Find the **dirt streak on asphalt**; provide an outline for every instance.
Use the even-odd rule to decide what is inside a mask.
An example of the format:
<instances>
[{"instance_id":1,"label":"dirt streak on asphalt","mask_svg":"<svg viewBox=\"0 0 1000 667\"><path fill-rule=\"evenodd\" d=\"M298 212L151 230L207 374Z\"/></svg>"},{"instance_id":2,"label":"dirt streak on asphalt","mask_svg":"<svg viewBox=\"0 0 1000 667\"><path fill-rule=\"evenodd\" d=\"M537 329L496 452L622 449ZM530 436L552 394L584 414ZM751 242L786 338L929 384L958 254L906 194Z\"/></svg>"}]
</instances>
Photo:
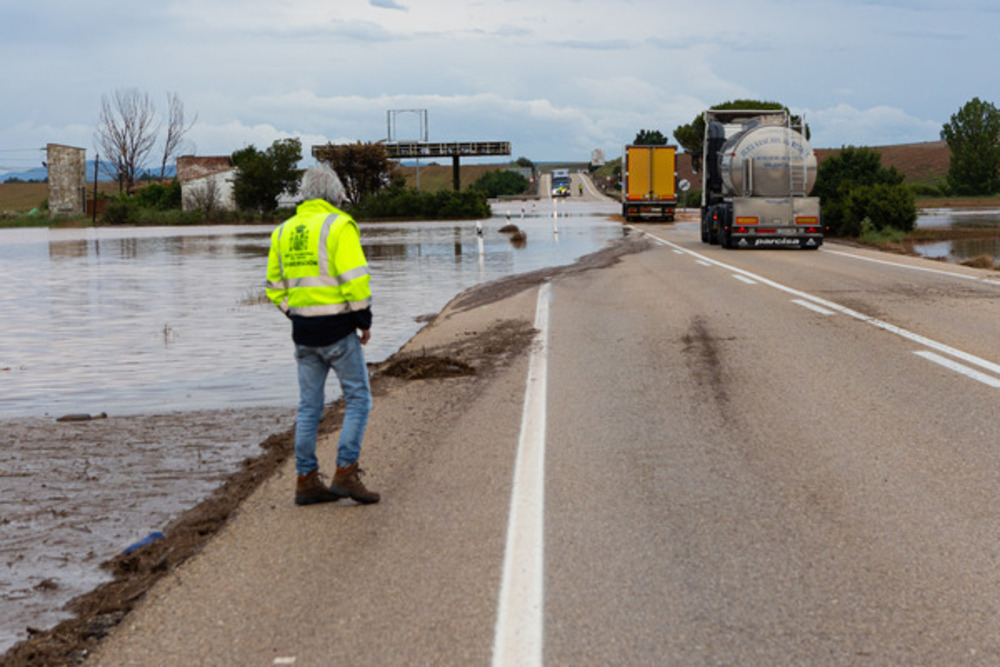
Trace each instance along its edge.
<instances>
[{"instance_id":1,"label":"dirt streak on asphalt","mask_svg":"<svg viewBox=\"0 0 1000 667\"><path fill-rule=\"evenodd\" d=\"M80 665L94 648L160 578L197 553L208 540L221 529L243 501L294 453L294 426L289 426L260 442L260 454L244 459L236 472L207 477L209 481L222 483L197 505L177 515L162 531L164 537L132 552L116 556L101 565L111 579L70 601L66 608L75 615L50 629L31 629L28 638L11 648L0 661L1 665ZM186 471L172 468L160 460L179 445L197 439L199 430L212 432L202 417L189 412L169 415L138 416L120 420L112 418L72 424L79 429L92 429L89 438L67 435L67 423L37 421L15 433L12 437L57 443L63 448L62 464L69 469L64 475L82 488L105 489L93 502L108 511L131 497L140 501L146 496L162 499L154 484L130 485L126 491L107 484L97 470L95 442L122 451L136 438L151 446L132 451L156 475L183 475ZM400 383L429 378L452 377L471 382L487 380L491 372L525 351L535 334L529 322L503 322L440 349L422 350L420 355L400 352L372 368L372 389L376 401ZM648 249L649 243L643 236L629 235L570 265L540 270L480 285L457 296L444 311L459 312L484 307L558 276L611 266L622 256ZM231 421L242 421L261 432L281 418L266 410L252 416L241 410ZM329 405L320 427L321 436L339 430L342 414L342 400ZM46 471L31 471L15 481L2 471L0 477L7 483L41 484ZM78 521L73 508L66 508L66 522ZM215 413L212 420L226 422L226 416Z\"/></svg>"}]
</instances>

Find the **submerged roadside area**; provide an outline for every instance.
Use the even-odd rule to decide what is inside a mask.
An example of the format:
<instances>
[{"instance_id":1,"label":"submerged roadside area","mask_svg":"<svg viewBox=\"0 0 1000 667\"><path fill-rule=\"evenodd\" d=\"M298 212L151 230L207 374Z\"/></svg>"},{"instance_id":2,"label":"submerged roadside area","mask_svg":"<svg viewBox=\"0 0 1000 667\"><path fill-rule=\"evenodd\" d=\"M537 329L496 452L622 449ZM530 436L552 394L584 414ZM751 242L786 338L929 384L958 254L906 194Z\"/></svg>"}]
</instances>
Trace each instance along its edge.
<instances>
[{"instance_id":1,"label":"submerged roadside area","mask_svg":"<svg viewBox=\"0 0 1000 667\"><path fill-rule=\"evenodd\" d=\"M371 427L406 434L408 443L429 435L449 411L462 410L468 398L486 389L495 373L521 357L533 338L532 317L533 299L520 296L551 277L610 266L622 255L643 250L647 242L634 236L627 236L569 266L543 269L480 285L459 295L397 353L370 369L375 403ZM183 513L163 530L164 538L126 555L120 555L102 564L114 579L73 600L68 607L76 615L48 630L36 630L4 656L2 665L69 665L82 663L147 595L156 584L202 550L234 517L245 510L244 502L268 481L280 485L290 506L295 476L292 468L293 428L289 426L263 440L259 456L247 459L207 499ZM406 467L407 458L417 454L402 444L387 447L372 446L372 456L363 456L371 467L370 486L391 494L391 486L384 485ZM132 427L148 429L148 436L162 446L169 433L190 431L193 415L178 413L163 423L164 417L136 417ZM321 447L330 448L340 424L340 401L330 406L321 426ZM97 427L114 429L114 420L102 421ZM45 438L44 432L34 432L33 437ZM262 415L263 424L274 416ZM54 434L60 425L50 424Z\"/></svg>"}]
</instances>

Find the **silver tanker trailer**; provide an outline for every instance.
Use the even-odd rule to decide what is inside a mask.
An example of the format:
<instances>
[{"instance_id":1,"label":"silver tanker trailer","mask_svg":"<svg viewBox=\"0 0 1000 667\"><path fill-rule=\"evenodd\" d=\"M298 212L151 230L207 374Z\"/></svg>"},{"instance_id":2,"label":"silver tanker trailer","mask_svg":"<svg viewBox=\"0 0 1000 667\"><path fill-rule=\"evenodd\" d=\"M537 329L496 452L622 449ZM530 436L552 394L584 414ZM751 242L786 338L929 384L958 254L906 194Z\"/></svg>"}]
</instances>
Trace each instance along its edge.
<instances>
[{"instance_id":1,"label":"silver tanker trailer","mask_svg":"<svg viewBox=\"0 0 1000 667\"><path fill-rule=\"evenodd\" d=\"M807 196L816 179L817 162L815 154L799 127L793 127L788 113L783 110L709 110L704 112L705 134L703 147L701 240L706 243L719 244L727 248L762 247L778 247L819 248L823 239L819 198Z\"/></svg>"}]
</instances>

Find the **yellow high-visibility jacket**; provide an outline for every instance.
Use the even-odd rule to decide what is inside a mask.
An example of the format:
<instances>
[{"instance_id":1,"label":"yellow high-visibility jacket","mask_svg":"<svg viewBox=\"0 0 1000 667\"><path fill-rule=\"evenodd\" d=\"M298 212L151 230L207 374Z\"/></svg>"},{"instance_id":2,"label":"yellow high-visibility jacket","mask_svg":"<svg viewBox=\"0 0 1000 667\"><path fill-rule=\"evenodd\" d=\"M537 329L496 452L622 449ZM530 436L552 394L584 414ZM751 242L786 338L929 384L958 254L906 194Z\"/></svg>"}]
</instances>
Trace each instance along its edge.
<instances>
[{"instance_id":1,"label":"yellow high-visibility jacket","mask_svg":"<svg viewBox=\"0 0 1000 667\"><path fill-rule=\"evenodd\" d=\"M277 227L272 233L267 272L266 295L277 307L290 316L315 317L348 313L370 307L371 299L369 268L361 246L358 224L348 215L323 200L307 200L297 207L296 215Z\"/></svg>"}]
</instances>

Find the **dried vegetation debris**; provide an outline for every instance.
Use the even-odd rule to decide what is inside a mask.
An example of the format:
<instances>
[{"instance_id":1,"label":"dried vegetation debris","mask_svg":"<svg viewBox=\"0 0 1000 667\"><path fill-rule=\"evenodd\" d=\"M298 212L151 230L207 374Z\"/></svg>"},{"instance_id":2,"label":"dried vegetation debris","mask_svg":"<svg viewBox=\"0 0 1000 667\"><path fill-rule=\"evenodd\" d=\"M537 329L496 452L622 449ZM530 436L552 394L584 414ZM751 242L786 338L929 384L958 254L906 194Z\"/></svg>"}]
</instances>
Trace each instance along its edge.
<instances>
[{"instance_id":1,"label":"dried vegetation debris","mask_svg":"<svg viewBox=\"0 0 1000 667\"><path fill-rule=\"evenodd\" d=\"M476 371L473 367L463 361L433 355L427 356L425 355L398 359L387 366L382 372L389 376L410 380L440 378L475 375Z\"/></svg>"}]
</instances>

